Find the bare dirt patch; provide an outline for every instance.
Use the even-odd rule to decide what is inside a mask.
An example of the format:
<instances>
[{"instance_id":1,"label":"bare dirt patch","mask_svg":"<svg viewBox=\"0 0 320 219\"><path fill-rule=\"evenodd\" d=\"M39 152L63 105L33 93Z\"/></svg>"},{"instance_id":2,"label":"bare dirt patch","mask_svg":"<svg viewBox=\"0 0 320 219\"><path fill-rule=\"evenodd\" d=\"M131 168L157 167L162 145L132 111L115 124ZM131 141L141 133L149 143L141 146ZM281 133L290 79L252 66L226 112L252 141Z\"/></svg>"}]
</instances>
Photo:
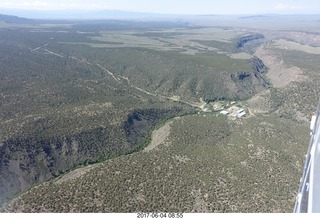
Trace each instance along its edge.
<instances>
[{"instance_id":1,"label":"bare dirt patch","mask_svg":"<svg viewBox=\"0 0 320 219\"><path fill-rule=\"evenodd\" d=\"M89 171L95 166L97 165L91 165L89 166L88 166L74 170L66 174L61 178L56 181L55 183L58 184L74 179L75 179L83 175Z\"/></svg>"},{"instance_id":2,"label":"bare dirt patch","mask_svg":"<svg viewBox=\"0 0 320 219\"><path fill-rule=\"evenodd\" d=\"M193 189L191 193L193 195L194 199L194 201L193 208L191 212L208 212L207 205L207 204L204 198L208 196L206 195L202 195L201 189Z\"/></svg>"},{"instance_id":3,"label":"bare dirt patch","mask_svg":"<svg viewBox=\"0 0 320 219\"><path fill-rule=\"evenodd\" d=\"M181 97L179 96L173 96L168 99L170 99L174 101L179 101Z\"/></svg>"},{"instance_id":4,"label":"bare dirt patch","mask_svg":"<svg viewBox=\"0 0 320 219\"><path fill-rule=\"evenodd\" d=\"M168 137L170 133L171 128L171 124L175 121L173 120L172 120L160 128L154 131L153 130L151 143L142 151L146 151L145 152L152 150L161 144L165 142L165 141ZM179 119L179 117L178 117L174 119Z\"/></svg>"}]
</instances>

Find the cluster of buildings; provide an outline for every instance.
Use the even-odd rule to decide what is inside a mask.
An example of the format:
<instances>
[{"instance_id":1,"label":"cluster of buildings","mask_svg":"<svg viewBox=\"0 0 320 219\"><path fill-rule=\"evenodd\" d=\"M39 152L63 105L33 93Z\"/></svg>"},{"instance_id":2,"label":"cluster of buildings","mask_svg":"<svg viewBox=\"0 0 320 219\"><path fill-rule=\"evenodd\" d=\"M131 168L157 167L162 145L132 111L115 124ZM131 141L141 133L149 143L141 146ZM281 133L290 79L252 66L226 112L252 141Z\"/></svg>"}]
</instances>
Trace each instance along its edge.
<instances>
[{"instance_id":1,"label":"cluster of buildings","mask_svg":"<svg viewBox=\"0 0 320 219\"><path fill-rule=\"evenodd\" d=\"M209 112L220 112L220 114L226 115L235 118L240 118L245 116L246 115L246 111L239 105L236 105L236 101L227 102L223 101L218 101L205 105L202 106L202 112L208 113ZM200 114L200 112L197 113ZM211 104L211 108L210 106ZM205 116L204 114L203 116Z\"/></svg>"},{"instance_id":2,"label":"cluster of buildings","mask_svg":"<svg viewBox=\"0 0 320 219\"><path fill-rule=\"evenodd\" d=\"M232 106L226 110L223 110L219 112L224 115L229 115L235 117L240 118L246 115L246 113L244 109L242 108L240 108L236 106Z\"/></svg>"}]
</instances>

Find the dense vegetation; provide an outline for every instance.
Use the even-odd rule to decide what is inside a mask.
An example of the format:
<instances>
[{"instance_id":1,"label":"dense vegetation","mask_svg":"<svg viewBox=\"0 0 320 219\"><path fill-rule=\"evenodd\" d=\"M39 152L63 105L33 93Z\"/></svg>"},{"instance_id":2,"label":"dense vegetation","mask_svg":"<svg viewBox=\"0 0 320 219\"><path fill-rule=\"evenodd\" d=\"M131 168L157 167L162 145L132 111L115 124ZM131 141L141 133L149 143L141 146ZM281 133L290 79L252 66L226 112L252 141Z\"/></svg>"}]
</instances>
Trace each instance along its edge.
<instances>
[{"instance_id":1,"label":"dense vegetation","mask_svg":"<svg viewBox=\"0 0 320 219\"><path fill-rule=\"evenodd\" d=\"M303 162L300 154L304 153L304 143L308 137L305 126L294 123L288 120L271 117L267 119L254 117L239 121L227 120L225 116L189 116L176 119L172 125L169 138L157 148L149 152L141 152L126 156L122 156L105 162L97 166L77 177L62 181L52 181L35 187L14 201L7 207L7 211L38 212L133 212L141 211L148 212L291 212Z\"/></svg>"}]
</instances>

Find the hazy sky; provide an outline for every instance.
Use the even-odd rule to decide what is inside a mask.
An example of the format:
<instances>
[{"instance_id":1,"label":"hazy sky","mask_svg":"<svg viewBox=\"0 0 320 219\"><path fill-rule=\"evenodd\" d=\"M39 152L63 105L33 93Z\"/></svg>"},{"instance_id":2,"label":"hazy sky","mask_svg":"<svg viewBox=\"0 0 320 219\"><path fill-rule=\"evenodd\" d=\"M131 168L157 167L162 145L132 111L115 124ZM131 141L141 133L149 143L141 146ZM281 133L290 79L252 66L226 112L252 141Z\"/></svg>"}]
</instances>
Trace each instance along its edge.
<instances>
[{"instance_id":1,"label":"hazy sky","mask_svg":"<svg viewBox=\"0 0 320 219\"><path fill-rule=\"evenodd\" d=\"M0 9L32 9L47 10L70 9L103 9L120 10L140 12L169 13L174 14L247 14L270 13L283 13L287 14L298 13L306 13L304 14L316 13L320 14L320 0L40 0L36 1L28 0L0 0Z\"/></svg>"}]
</instances>

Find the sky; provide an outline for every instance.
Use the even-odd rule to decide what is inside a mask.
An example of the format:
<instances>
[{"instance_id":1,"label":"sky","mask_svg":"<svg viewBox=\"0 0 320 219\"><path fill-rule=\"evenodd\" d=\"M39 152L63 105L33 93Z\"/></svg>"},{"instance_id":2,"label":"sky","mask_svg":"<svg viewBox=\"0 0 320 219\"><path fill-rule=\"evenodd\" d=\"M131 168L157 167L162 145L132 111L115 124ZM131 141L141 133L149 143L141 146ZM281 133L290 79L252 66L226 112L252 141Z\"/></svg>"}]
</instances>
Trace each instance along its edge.
<instances>
[{"instance_id":1,"label":"sky","mask_svg":"<svg viewBox=\"0 0 320 219\"><path fill-rule=\"evenodd\" d=\"M59 10L95 10L100 9L117 10L139 12L163 13L170 14L264 14L268 13L285 14L320 14L320 0L35 0L0 0L0 9L14 9Z\"/></svg>"}]
</instances>

